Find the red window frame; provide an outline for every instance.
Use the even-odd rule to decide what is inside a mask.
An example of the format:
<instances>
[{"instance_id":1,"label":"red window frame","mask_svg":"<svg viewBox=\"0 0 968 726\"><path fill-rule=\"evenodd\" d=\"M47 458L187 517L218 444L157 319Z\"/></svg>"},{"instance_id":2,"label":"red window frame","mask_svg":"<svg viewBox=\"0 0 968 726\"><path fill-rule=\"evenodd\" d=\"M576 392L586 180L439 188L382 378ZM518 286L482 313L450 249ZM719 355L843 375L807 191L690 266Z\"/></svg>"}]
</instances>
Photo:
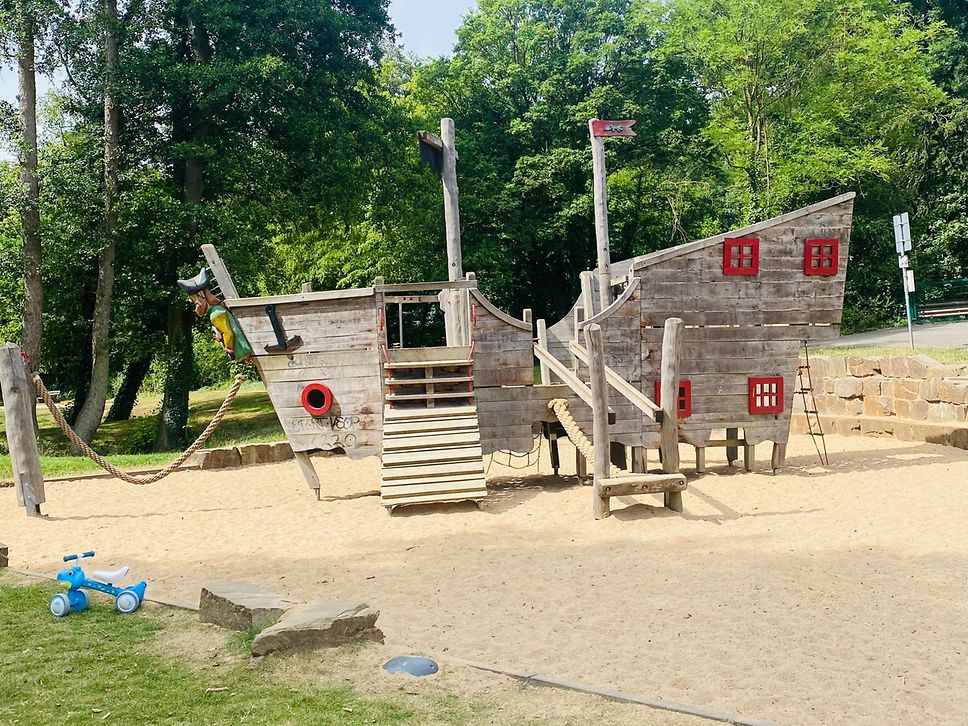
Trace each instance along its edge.
<instances>
[{"instance_id":1,"label":"red window frame","mask_svg":"<svg viewBox=\"0 0 968 726\"><path fill-rule=\"evenodd\" d=\"M748 382L749 403L748 408L749 414L777 414L783 412L784 393L782 376L769 376L765 377L749 377Z\"/></svg>"},{"instance_id":2,"label":"red window frame","mask_svg":"<svg viewBox=\"0 0 968 726\"><path fill-rule=\"evenodd\" d=\"M679 393L677 403L677 418L681 419L688 418L691 414L691 380L687 379L679 379ZM657 380L655 383L655 400L656 404L661 406L661 381Z\"/></svg>"},{"instance_id":3,"label":"red window frame","mask_svg":"<svg viewBox=\"0 0 968 726\"><path fill-rule=\"evenodd\" d=\"M804 274L813 276L817 275L828 276L837 274L839 267L839 240L835 238L820 238L806 240L804 251Z\"/></svg>"},{"instance_id":4,"label":"red window frame","mask_svg":"<svg viewBox=\"0 0 968 726\"><path fill-rule=\"evenodd\" d=\"M742 275L757 276L759 271L759 238L728 238L724 240L723 265L723 275Z\"/></svg>"}]
</instances>

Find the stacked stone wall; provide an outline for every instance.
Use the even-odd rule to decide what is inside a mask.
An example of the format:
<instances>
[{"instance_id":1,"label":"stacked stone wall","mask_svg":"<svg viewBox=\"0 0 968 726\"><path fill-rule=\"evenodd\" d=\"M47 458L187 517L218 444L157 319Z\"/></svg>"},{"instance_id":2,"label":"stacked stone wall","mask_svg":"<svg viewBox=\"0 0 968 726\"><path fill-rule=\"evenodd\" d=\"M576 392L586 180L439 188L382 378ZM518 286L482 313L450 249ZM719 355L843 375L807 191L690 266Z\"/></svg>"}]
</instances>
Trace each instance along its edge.
<instances>
[{"instance_id":1,"label":"stacked stone wall","mask_svg":"<svg viewBox=\"0 0 968 726\"><path fill-rule=\"evenodd\" d=\"M843 434L892 435L905 440L929 441L968 449L968 365L944 365L924 355L875 357L810 356L810 367L817 407L825 432ZM802 397L796 396L794 403L793 432L801 433L807 430Z\"/></svg>"}]
</instances>

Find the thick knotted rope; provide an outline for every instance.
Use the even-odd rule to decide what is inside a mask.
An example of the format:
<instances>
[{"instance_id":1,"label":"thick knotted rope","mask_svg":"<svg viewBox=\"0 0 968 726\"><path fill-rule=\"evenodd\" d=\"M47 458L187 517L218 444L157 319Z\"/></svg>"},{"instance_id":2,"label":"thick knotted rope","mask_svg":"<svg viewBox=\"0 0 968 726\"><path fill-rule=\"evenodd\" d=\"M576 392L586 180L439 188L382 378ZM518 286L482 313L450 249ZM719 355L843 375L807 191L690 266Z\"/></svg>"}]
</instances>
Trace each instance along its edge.
<instances>
[{"instance_id":1,"label":"thick knotted rope","mask_svg":"<svg viewBox=\"0 0 968 726\"><path fill-rule=\"evenodd\" d=\"M588 469L594 472L594 449L592 443L578 425L571 413L568 401L564 399L552 399L547 406L553 411L565 430L569 439L586 460ZM610 465L610 475L615 476L621 473L620 468Z\"/></svg>"},{"instance_id":2,"label":"thick knotted rope","mask_svg":"<svg viewBox=\"0 0 968 726\"><path fill-rule=\"evenodd\" d=\"M244 374L236 375L235 381L226 398L210 423L192 445L173 462L160 471L152 475L140 476L127 473L117 468L92 449L82 440L68 423L38 375L30 371L31 381L56 422L74 447L115 477L131 484L140 485L152 484L165 478L188 460L212 435L223 419L246 378Z\"/></svg>"}]
</instances>

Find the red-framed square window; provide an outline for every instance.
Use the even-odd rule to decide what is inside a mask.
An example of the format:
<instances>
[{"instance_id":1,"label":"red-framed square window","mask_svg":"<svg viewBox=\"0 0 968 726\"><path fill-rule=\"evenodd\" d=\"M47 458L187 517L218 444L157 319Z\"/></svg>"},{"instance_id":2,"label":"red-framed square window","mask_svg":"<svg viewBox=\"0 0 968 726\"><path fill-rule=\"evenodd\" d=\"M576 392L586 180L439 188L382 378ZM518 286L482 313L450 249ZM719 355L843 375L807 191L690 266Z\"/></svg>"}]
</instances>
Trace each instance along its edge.
<instances>
[{"instance_id":1,"label":"red-framed square window","mask_svg":"<svg viewBox=\"0 0 968 726\"><path fill-rule=\"evenodd\" d=\"M835 238L825 238L823 239L810 239L806 241L804 255L804 271L806 275L834 275L838 273L839 259L839 240Z\"/></svg>"},{"instance_id":2,"label":"red-framed square window","mask_svg":"<svg viewBox=\"0 0 968 726\"><path fill-rule=\"evenodd\" d=\"M748 378L749 402L749 414L774 414L783 412L783 377L752 377Z\"/></svg>"},{"instance_id":3,"label":"red-framed square window","mask_svg":"<svg viewBox=\"0 0 968 726\"><path fill-rule=\"evenodd\" d=\"M724 244L723 271L725 275L758 275L759 269L759 240L755 238L726 238Z\"/></svg>"},{"instance_id":4,"label":"red-framed square window","mask_svg":"<svg viewBox=\"0 0 968 726\"><path fill-rule=\"evenodd\" d=\"M691 381L687 379L686 380L680 379L679 384L677 407L677 418L688 418L691 414ZM655 381L655 400L656 404L661 406L661 381Z\"/></svg>"}]
</instances>

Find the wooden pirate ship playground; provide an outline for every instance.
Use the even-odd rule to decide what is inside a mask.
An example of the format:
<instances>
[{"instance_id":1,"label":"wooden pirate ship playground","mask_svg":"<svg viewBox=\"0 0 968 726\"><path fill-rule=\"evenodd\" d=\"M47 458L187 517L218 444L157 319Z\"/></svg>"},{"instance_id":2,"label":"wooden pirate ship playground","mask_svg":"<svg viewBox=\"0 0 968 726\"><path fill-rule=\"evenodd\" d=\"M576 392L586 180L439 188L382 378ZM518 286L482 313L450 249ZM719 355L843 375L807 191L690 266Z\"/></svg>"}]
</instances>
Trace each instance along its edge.
<instances>
[{"instance_id":1,"label":"wooden pirate ship playground","mask_svg":"<svg viewBox=\"0 0 968 726\"><path fill-rule=\"evenodd\" d=\"M487 495L483 456L499 451L529 452L536 430L555 437L561 411L566 411L572 436L592 438L594 453L578 455L596 466L596 501L620 494L665 491L667 504L676 508L686 481L679 471L678 442L694 445L700 471L708 445L743 449L745 466L752 469L754 446L772 441L772 468L781 467L790 429L799 353L804 342L827 340L839 335L854 194L847 194L749 227L611 265L609 281L611 303L599 310L598 275L584 273L582 295L566 318L551 325L503 313L480 292L472 273L450 282L385 284L379 279L370 288L239 299L229 273L212 246L204 250L227 304L252 346L256 365L307 480L318 493L321 485L309 457L311 451L341 449L350 457L382 455L382 501L386 506L482 499ZM386 316L400 304L443 297L449 318L447 347L393 348L388 343ZM646 473L648 449L660 450L662 474Z\"/></svg>"},{"instance_id":2,"label":"wooden pirate ship playground","mask_svg":"<svg viewBox=\"0 0 968 726\"><path fill-rule=\"evenodd\" d=\"M203 247L212 283L245 340L303 474L317 495L324 486L314 469L311 452L338 450L353 458L377 455L382 458L381 499L385 507L487 499L484 457L497 451L530 452L539 433L549 439L556 474L559 465L557 439L565 435L576 445L579 473L592 472L594 516L608 516L611 496L663 492L666 506L680 512L686 483L679 461L680 442L695 447L697 471L704 470L706 447L726 447L730 464L742 454L745 467L752 470L756 445L772 442L771 468L783 467L795 391L810 392L797 363L804 344L836 338L840 329L854 196L846 194L731 232L619 262L609 259L603 137L631 135L631 122L590 122L595 174L597 269L581 273L581 294L567 316L551 324L502 312L479 290L474 274L462 272L453 123L444 119L441 136L421 134L422 151L443 177L450 280L389 285L379 278L367 288L250 298L239 297L230 273L214 246ZM408 304L439 304L444 314L447 344L436 347L403 347L388 340L388 317ZM658 451L658 463L649 469L649 450Z\"/></svg>"}]
</instances>

